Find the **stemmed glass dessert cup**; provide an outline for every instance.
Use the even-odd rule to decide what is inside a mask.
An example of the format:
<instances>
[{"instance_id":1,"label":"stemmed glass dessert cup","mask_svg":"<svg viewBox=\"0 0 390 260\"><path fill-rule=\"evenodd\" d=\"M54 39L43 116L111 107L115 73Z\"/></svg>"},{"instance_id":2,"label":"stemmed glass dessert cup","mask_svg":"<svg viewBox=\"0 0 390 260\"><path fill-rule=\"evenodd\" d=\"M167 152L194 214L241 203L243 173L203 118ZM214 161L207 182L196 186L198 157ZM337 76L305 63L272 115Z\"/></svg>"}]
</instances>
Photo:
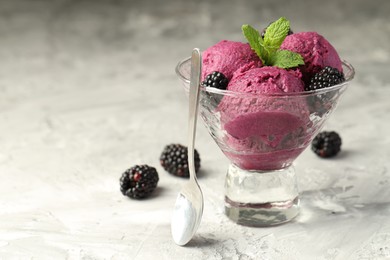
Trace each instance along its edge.
<instances>
[{"instance_id":1,"label":"stemmed glass dessert cup","mask_svg":"<svg viewBox=\"0 0 390 260\"><path fill-rule=\"evenodd\" d=\"M230 161L225 180L225 214L233 221L239 224L249 226L270 226L284 223L293 219L298 215L300 202L296 176L292 163L312 141L336 107L341 96L354 76L354 68L347 62L343 60L343 72L346 80L342 83L331 87L310 91L295 93L273 94L260 94L236 92L201 86L200 101L200 115L211 136L225 155ZM190 65L190 59L186 59L179 62L176 68L176 72L187 94L189 89Z\"/></svg>"}]
</instances>

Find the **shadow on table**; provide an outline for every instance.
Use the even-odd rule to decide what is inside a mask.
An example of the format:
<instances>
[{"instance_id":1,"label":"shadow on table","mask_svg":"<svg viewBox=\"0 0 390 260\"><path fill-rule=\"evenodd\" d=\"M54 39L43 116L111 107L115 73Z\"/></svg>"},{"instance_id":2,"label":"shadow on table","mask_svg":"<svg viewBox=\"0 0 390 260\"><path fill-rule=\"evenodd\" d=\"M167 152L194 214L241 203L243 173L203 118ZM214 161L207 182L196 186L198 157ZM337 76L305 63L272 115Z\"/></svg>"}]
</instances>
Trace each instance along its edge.
<instances>
[{"instance_id":1,"label":"shadow on table","mask_svg":"<svg viewBox=\"0 0 390 260\"><path fill-rule=\"evenodd\" d=\"M162 187L160 187L158 186L148 198L149 199L153 199L153 198L161 196L164 192L166 192L167 189Z\"/></svg>"},{"instance_id":2,"label":"shadow on table","mask_svg":"<svg viewBox=\"0 0 390 260\"><path fill-rule=\"evenodd\" d=\"M198 235L195 235L192 239L192 240L185 246L190 248L205 247L211 247L221 242L215 239L205 238Z\"/></svg>"}]
</instances>

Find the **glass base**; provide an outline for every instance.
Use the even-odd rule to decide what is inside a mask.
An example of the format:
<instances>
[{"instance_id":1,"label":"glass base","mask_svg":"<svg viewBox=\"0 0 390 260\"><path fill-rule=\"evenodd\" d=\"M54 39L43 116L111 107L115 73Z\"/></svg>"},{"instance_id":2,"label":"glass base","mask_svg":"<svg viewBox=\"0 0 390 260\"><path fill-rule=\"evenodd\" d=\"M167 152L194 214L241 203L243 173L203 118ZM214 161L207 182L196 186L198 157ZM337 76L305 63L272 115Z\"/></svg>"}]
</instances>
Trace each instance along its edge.
<instances>
[{"instance_id":1,"label":"glass base","mask_svg":"<svg viewBox=\"0 0 390 260\"><path fill-rule=\"evenodd\" d=\"M231 163L226 177L225 186L225 214L233 221L239 224L249 226L256 226L261 227L281 224L290 221L298 215L299 211L299 201L297 184L295 172L292 166L280 170L268 171L264 171L244 170Z\"/></svg>"}]
</instances>

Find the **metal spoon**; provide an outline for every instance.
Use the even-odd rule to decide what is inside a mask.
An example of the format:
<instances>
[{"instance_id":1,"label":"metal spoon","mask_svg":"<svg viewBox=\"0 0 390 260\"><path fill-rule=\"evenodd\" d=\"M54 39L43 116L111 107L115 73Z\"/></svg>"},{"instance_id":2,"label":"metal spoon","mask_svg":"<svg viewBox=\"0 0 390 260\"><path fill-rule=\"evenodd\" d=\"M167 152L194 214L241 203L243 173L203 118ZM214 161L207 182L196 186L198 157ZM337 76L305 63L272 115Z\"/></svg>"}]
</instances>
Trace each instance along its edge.
<instances>
[{"instance_id":1,"label":"metal spoon","mask_svg":"<svg viewBox=\"0 0 390 260\"><path fill-rule=\"evenodd\" d=\"M203 212L203 195L197 181L194 163L194 147L196 132L196 126L198 109L200 81L201 65L201 54L199 49L195 48L192 53L191 62L191 70L189 96L189 123L188 127L189 133L188 159L189 167L189 173L190 177L188 182L183 186L177 198L174 209L171 226L171 231L174 242L178 245L182 246L188 243L192 238L199 226Z\"/></svg>"}]
</instances>

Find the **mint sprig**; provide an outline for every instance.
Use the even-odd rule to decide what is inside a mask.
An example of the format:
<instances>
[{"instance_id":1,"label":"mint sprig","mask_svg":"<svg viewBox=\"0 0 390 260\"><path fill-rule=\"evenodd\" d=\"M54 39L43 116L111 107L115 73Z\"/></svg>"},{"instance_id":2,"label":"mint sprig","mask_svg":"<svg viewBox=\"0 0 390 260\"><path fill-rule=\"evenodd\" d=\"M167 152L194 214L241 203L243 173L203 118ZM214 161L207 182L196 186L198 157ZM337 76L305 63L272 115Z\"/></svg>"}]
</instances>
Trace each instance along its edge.
<instances>
[{"instance_id":1,"label":"mint sprig","mask_svg":"<svg viewBox=\"0 0 390 260\"><path fill-rule=\"evenodd\" d=\"M282 68L292 68L301 65L305 64L304 63L302 56L298 53L293 52L288 50L277 50L273 56L271 58L271 62L272 66L276 66Z\"/></svg>"},{"instance_id":2,"label":"mint sprig","mask_svg":"<svg viewBox=\"0 0 390 260\"><path fill-rule=\"evenodd\" d=\"M248 41L252 49L259 57L264 65L269 66L276 66L284 69L296 67L300 65L304 65L304 61L301 55L297 53L286 50L280 50L280 47L288 34L290 27L290 22L286 18L282 17L276 21L270 24L267 28L263 39L258 31L249 25L242 25L242 31L244 35Z\"/></svg>"},{"instance_id":3,"label":"mint sprig","mask_svg":"<svg viewBox=\"0 0 390 260\"><path fill-rule=\"evenodd\" d=\"M264 64L265 62L263 56L265 52L265 48L262 46L264 45L263 40L259 32L255 29L249 25L248 26L247 24L242 26L242 30L244 35L248 41L252 49L259 57Z\"/></svg>"}]
</instances>

